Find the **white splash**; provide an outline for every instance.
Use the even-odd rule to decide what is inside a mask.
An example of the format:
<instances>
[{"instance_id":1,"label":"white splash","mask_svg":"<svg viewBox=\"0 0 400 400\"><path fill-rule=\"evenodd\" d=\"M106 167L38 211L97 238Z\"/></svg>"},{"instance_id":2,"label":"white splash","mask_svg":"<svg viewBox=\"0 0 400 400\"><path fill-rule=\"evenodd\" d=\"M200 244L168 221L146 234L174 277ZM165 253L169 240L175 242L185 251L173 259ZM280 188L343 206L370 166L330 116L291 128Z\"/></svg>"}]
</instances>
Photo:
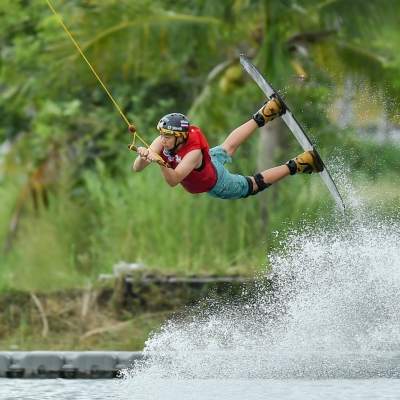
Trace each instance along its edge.
<instances>
[{"instance_id":1,"label":"white splash","mask_svg":"<svg viewBox=\"0 0 400 400\"><path fill-rule=\"evenodd\" d=\"M280 248L269 255L273 274L261 277L252 291L229 303L213 300L182 317L171 320L149 338L144 349L145 359L137 363L133 369L125 371L123 382L130 391L143 389L156 379L240 379L304 377L311 378L346 376L369 377L382 367L379 360L382 352L398 354L400 347L400 218L375 216L364 209L358 196L348 196L347 213L343 218L338 211L337 218L291 227L282 240ZM383 363L391 367L394 375L400 374L398 363L388 355ZM268 281L274 286L274 291L269 290ZM341 182L342 189L348 183Z\"/></svg>"}]
</instances>

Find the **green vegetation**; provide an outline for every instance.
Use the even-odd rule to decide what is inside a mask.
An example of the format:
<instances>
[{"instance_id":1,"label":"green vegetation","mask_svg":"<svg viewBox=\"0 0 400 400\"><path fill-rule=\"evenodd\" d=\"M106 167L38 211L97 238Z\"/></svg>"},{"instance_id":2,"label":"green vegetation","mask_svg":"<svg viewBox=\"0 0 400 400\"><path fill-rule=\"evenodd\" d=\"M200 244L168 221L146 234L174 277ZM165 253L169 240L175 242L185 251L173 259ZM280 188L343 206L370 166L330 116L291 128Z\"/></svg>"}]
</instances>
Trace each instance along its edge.
<instances>
[{"instance_id":1,"label":"green vegetation","mask_svg":"<svg viewBox=\"0 0 400 400\"><path fill-rule=\"evenodd\" d=\"M271 245L271 232L279 230L285 220L299 220L307 212L314 214L320 201L317 190L324 190L315 176L307 183L303 176L282 183L262 196L230 202L213 199L206 195L190 196L180 187L171 189L163 182L157 166L141 174L134 174L124 179L116 179L99 170L89 171L84 176L87 192L82 196L85 200L68 196L68 187L65 183L65 192L49 195L49 206L40 210L36 216L32 206L26 206L10 251L4 256L0 281L2 287L12 287L24 290L39 290L69 288L84 284L88 279L95 281L100 273L111 273L113 264L121 260L132 262L139 260L158 272L169 274L212 274L253 273L265 268L267 252ZM278 212L271 215L266 230L260 217L260 202L265 202ZM15 197L15 191L10 191L11 183L1 189L2 198ZM295 208L288 199L293 189L298 193ZM10 210L2 210L1 220L5 222L11 219ZM331 199L326 200L332 206Z\"/></svg>"},{"instance_id":2,"label":"green vegetation","mask_svg":"<svg viewBox=\"0 0 400 400\"><path fill-rule=\"evenodd\" d=\"M113 291L88 286L84 289L38 296L22 292L10 291L0 295L1 310L0 315L2 322L0 329L0 348L10 350L77 350L142 350L144 341L148 338L150 330L161 324L164 320L174 313L166 307L159 309L151 307L146 310L136 307L134 313L123 309L119 303L115 303Z\"/></svg>"},{"instance_id":3,"label":"green vegetation","mask_svg":"<svg viewBox=\"0 0 400 400\"><path fill-rule=\"evenodd\" d=\"M337 218L335 206L318 177L297 176L284 180L256 197L228 202L201 195L191 196L180 187L168 188L155 165L138 175L130 168L136 155L126 148L132 139L124 120L47 5L45 1L3 0L0 5L0 116L0 143L6 143L10 150L0 153L0 291L5 297L5 317L13 328L3 326L0 331L0 345L10 347L18 331L20 348L34 348L37 337L28 339L28 327L38 322L28 309L36 310L32 295L48 296L48 313L70 316L71 338L64 342L67 348L111 347L115 336L104 332L104 342L74 342L84 331L125 321L127 315L112 311L112 303L101 303L108 317L93 319L91 327L82 327L79 312L70 314L49 305L54 302L68 303L73 291L105 291L97 280L100 273L112 273L112 266L122 260L147 264L149 273L200 275L255 274L269 268L267 254L280 245L275 233L284 231L306 219ZM396 211L400 195L395 183L400 170L398 147L389 141L380 142L360 138L360 126L377 125L385 115L385 123L399 126L399 39L395 0L337 0L333 1L303 0L210 1L86 0L71 2L54 0L52 4L129 121L148 144L157 133L155 127L161 115L180 110L205 133L212 147L220 143L230 131L248 119L264 100L261 91L239 66L238 53L249 56L282 93L339 180L347 172L356 191L368 186L365 204L384 213ZM230 171L246 175L284 162L302 151L286 128L277 125L270 132L259 130L235 155ZM122 348L140 347L151 326L166 317L163 313L148 317L139 313L130 333L138 338L134 345L128 338ZM48 335L47 348L56 348L58 329ZM341 122L343 106L350 108L353 119ZM264 146L264 134L272 138ZM9 294L15 291L29 300Z\"/></svg>"}]
</instances>

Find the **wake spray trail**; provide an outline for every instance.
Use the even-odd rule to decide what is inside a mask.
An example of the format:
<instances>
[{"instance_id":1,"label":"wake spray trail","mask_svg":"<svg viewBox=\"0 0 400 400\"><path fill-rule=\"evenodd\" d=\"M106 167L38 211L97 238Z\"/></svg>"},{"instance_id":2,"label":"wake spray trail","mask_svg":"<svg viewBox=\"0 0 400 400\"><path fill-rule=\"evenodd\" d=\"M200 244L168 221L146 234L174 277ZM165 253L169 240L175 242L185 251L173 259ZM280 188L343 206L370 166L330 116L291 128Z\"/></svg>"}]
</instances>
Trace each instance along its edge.
<instances>
[{"instance_id":1,"label":"wake spray trail","mask_svg":"<svg viewBox=\"0 0 400 400\"><path fill-rule=\"evenodd\" d=\"M121 387L121 397L125 389L142 393L157 379L234 379L281 378L367 377L373 374L380 352L400 352L400 223L398 218L378 217L366 211L358 197L354 195L346 199L349 211L345 218L338 217L334 222L323 220L291 228L283 239L281 248L270 254L274 292L269 291L262 276L255 290L244 300L231 304L211 300L207 309L202 308L182 318L171 320L149 338L144 349L145 359L137 363L133 369L124 371ZM371 353L376 355L371 362Z\"/></svg>"}]
</instances>

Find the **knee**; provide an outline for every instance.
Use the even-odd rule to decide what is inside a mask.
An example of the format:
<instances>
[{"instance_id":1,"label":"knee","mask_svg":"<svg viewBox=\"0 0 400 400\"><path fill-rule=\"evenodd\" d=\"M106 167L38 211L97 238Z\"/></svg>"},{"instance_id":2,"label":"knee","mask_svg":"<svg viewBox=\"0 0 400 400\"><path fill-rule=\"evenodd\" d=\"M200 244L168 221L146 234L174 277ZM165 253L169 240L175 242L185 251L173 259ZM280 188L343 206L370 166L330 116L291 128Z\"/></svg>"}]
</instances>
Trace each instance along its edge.
<instances>
[{"instance_id":1,"label":"knee","mask_svg":"<svg viewBox=\"0 0 400 400\"><path fill-rule=\"evenodd\" d=\"M265 182L264 179L263 175L261 173L258 173L249 178L253 183L253 191L248 195L255 195L271 186L271 184Z\"/></svg>"},{"instance_id":2,"label":"knee","mask_svg":"<svg viewBox=\"0 0 400 400\"><path fill-rule=\"evenodd\" d=\"M232 157L236 149L232 146L228 144L226 140L225 142L220 145L220 147L224 149L229 157Z\"/></svg>"}]
</instances>

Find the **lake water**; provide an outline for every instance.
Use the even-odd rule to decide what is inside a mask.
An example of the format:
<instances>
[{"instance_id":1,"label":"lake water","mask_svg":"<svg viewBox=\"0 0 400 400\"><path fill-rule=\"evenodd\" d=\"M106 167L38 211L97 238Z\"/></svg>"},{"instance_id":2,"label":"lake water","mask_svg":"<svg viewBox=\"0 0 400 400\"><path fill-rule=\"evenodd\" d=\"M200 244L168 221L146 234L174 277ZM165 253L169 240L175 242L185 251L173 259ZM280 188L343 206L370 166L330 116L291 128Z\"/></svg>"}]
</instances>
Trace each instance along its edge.
<instances>
[{"instance_id":1,"label":"lake water","mask_svg":"<svg viewBox=\"0 0 400 400\"><path fill-rule=\"evenodd\" d=\"M147 388L140 391L132 391L128 393L123 389L125 399L144 400L173 400L177 399L194 400L228 400L265 399L282 400L361 399L365 400L386 399L400 399L400 380L392 379L348 380L344 379L326 380L230 380L167 380L155 380L146 383ZM94 400L117 399L121 398L121 388L116 380L19 380L0 379L0 400Z\"/></svg>"}]
</instances>

